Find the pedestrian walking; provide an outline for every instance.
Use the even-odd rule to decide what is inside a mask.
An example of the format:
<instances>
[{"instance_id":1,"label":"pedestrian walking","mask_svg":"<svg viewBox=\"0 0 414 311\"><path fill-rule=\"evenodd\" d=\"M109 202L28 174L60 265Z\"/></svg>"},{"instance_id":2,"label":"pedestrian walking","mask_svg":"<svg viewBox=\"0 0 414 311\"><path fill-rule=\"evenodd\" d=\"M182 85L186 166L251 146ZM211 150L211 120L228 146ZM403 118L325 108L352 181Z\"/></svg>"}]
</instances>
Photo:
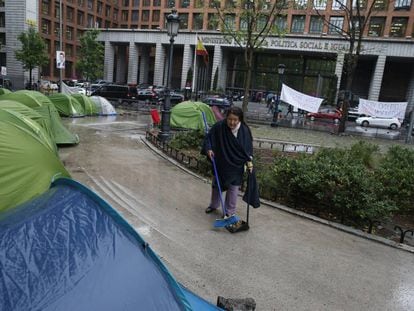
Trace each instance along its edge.
<instances>
[{"instance_id":1,"label":"pedestrian walking","mask_svg":"<svg viewBox=\"0 0 414 311\"><path fill-rule=\"evenodd\" d=\"M249 127L244 121L243 111L240 107L234 106L227 110L225 119L213 125L206 136L201 153L208 156L210 160L214 158L216 164L219 182L221 186L221 191L226 191L225 206L226 216L230 217L236 214L236 207L239 189L242 183L245 164L250 172L254 169L252 164L253 152L252 135ZM220 204L220 194L215 179L213 179L211 191L211 198L210 203L204 212L210 213L218 209ZM232 233L243 230L243 222L240 220L235 223L228 226Z\"/></svg>"}]
</instances>

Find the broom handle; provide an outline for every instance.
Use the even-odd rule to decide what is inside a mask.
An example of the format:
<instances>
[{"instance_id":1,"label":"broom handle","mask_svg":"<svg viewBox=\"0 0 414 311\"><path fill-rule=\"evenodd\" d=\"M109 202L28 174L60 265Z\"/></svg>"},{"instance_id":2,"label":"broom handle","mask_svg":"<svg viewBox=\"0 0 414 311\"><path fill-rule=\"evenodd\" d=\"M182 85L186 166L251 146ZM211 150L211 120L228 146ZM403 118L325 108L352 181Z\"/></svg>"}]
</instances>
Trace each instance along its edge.
<instances>
[{"instance_id":1,"label":"broom handle","mask_svg":"<svg viewBox=\"0 0 414 311\"><path fill-rule=\"evenodd\" d=\"M211 159L213 166L214 173L216 182L218 188L219 194L220 199L222 208L223 216L224 218L226 215L226 210L222 194L216 165L215 160L213 155L211 158ZM208 142L211 148L211 143L209 138L208 135L208 126L205 114L206 113L202 112L206 136L208 140Z\"/></svg>"}]
</instances>

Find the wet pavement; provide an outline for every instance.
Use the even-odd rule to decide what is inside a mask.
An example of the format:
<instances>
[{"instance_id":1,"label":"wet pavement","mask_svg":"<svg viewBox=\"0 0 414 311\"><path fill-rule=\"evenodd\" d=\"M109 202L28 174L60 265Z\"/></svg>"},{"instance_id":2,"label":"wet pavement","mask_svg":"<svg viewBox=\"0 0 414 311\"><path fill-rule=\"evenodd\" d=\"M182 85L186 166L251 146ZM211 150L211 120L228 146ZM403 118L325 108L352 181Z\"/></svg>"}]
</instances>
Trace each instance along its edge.
<instances>
[{"instance_id":1,"label":"wet pavement","mask_svg":"<svg viewBox=\"0 0 414 311\"><path fill-rule=\"evenodd\" d=\"M60 149L60 155L72 177L90 187L104 198L129 221L158 254L179 282L214 304L218 295L235 298L252 297L256 300L258 310L414 310L414 254L355 236L265 205L250 212L251 230L233 235L222 229L213 229L213 221L219 215L205 215L204 210L208 203L210 186L208 182L189 174L157 154L144 143L145 131L150 121L149 115L99 118L93 117L64 120L69 129L80 136L80 145ZM239 199L239 213L244 217L247 205Z\"/></svg>"}]
</instances>

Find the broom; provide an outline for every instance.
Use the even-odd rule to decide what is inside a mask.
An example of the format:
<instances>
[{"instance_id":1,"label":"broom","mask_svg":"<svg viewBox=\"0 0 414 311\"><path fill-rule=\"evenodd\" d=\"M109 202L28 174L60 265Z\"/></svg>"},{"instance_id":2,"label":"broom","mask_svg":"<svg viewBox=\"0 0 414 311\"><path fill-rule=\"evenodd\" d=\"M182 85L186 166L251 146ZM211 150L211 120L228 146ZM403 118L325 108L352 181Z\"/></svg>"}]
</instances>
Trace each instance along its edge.
<instances>
[{"instance_id":1,"label":"broom","mask_svg":"<svg viewBox=\"0 0 414 311\"><path fill-rule=\"evenodd\" d=\"M212 156L211 159L213 167L214 173L215 178L218 189L221 204L222 208L223 218L221 219L216 219L214 223L214 227L218 228L227 226L235 223L239 221L239 217L235 216L237 215L226 216L226 210L224 201L222 195L221 187L220 185L219 178L215 161L214 156ZM205 114L203 111L202 114L204 123L205 131L207 139L208 139L208 126ZM211 147L211 143L209 139L208 142Z\"/></svg>"}]
</instances>

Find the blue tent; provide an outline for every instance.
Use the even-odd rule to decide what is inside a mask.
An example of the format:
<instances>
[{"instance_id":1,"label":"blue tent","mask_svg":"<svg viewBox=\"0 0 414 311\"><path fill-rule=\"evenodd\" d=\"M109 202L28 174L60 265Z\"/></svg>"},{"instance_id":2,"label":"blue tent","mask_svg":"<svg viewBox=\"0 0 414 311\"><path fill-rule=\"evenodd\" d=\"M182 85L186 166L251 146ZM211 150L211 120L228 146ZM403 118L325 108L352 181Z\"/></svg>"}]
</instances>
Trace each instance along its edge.
<instances>
[{"instance_id":1,"label":"blue tent","mask_svg":"<svg viewBox=\"0 0 414 311\"><path fill-rule=\"evenodd\" d=\"M78 310L109 310L221 310L179 285L151 248L123 218L107 203L86 187L70 179L62 178L54 182L49 190L32 200L0 214L0 310Z\"/></svg>"}]
</instances>

